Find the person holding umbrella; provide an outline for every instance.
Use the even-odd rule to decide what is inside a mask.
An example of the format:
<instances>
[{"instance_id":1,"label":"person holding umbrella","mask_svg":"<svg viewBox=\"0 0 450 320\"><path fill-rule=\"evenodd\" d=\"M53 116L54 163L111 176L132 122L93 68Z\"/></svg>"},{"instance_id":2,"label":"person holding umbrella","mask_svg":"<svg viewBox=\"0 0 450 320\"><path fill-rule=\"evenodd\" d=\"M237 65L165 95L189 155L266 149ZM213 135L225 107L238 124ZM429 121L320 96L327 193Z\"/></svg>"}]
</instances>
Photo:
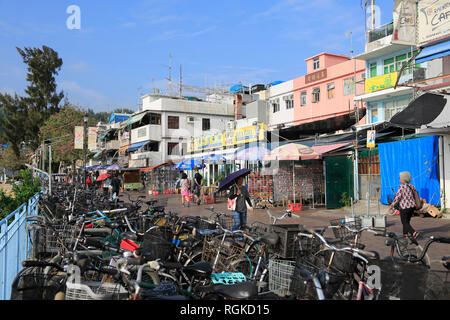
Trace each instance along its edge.
<instances>
[{"instance_id":1,"label":"person holding umbrella","mask_svg":"<svg viewBox=\"0 0 450 320\"><path fill-rule=\"evenodd\" d=\"M247 208L252 212L254 212L254 208L251 201L247 188L243 186L244 176L239 176L235 181L235 185L230 189L229 199L232 200L236 199L234 212L233 210L234 222L233 231L239 230L243 230L246 226L247 218ZM238 240L243 240L243 236L239 236Z\"/></svg>"}]
</instances>

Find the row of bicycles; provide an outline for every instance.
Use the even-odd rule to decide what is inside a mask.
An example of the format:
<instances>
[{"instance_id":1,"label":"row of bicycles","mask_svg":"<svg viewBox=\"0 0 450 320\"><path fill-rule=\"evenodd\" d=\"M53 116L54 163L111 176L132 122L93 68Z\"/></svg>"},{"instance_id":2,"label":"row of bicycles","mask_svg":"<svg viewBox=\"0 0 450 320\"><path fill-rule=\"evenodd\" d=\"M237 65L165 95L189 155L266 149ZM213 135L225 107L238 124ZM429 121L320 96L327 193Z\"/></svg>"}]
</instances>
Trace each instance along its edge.
<instances>
[{"instance_id":1,"label":"row of bicycles","mask_svg":"<svg viewBox=\"0 0 450 320\"><path fill-rule=\"evenodd\" d=\"M142 195L133 200L127 193L115 200L72 185L58 187L51 196L43 195L39 202L40 214L28 218L28 231L31 244L29 258L21 263L23 267L14 280L11 290L11 300L329 300L355 300L402 299L400 270L384 272L386 265L395 266L412 265L422 268L423 282L422 299L449 299L447 279L432 277L425 260L427 250L434 242L449 243L449 238L431 237L421 252L411 251L408 240L394 233L362 227L358 218L333 220L329 226L312 228L300 225L278 223L292 214L288 211L281 217L275 217L267 210L273 224L253 223L244 230L232 230L233 216L210 209L211 213L208 217L181 216L167 210L167 202L160 199L147 200ZM366 232L385 238L392 254L388 260L381 260L377 252L368 250L361 240ZM448 270L450 264L448 257L442 257L442 264ZM394 280L382 281L390 276Z\"/></svg>"}]
</instances>

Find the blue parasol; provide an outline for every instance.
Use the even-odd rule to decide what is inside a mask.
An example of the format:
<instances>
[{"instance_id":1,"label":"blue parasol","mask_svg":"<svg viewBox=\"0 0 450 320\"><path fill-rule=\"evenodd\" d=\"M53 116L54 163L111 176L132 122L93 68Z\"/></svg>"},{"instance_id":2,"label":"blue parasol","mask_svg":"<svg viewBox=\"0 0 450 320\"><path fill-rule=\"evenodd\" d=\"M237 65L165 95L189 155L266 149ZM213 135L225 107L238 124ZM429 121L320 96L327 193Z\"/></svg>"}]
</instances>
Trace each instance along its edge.
<instances>
[{"instance_id":1,"label":"blue parasol","mask_svg":"<svg viewBox=\"0 0 450 320\"><path fill-rule=\"evenodd\" d=\"M227 160L224 156L213 154L209 154L211 155L206 155L201 158L203 161L212 162L219 162L221 161L226 162Z\"/></svg>"}]
</instances>

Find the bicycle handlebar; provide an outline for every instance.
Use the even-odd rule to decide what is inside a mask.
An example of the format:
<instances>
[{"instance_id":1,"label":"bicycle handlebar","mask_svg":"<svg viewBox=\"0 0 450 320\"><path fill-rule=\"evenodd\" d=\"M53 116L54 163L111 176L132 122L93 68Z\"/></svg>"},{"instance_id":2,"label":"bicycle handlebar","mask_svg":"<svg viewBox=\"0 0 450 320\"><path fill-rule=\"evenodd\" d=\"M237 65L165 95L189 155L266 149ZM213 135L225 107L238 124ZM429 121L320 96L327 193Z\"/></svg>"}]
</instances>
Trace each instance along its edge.
<instances>
[{"instance_id":1,"label":"bicycle handlebar","mask_svg":"<svg viewBox=\"0 0 450 320\"><path fill-rule=\"evenodd\" d=\"M53 267L59 270L60 271L64 271L63 267L62 267L59 265L54 263L43 261L32 261L26 260L28 261L22 261L22 263L21 263L24 268L33 267L42 267L40 268L49 267Z\"/></svg>"}]
</instances>

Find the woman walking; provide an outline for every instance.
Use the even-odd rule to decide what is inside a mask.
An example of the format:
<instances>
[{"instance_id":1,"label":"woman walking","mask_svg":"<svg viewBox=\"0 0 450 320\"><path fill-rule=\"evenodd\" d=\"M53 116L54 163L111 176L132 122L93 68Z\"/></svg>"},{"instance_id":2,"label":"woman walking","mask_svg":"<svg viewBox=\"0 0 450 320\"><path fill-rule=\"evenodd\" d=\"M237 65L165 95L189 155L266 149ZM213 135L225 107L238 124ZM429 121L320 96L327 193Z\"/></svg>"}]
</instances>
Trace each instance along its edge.
<instances>
[{"instance_id":1,"label":"woman walking","mask_svg":"<svg viewBox=\"0 0 450 320\"><path fill-rule=\"evenodd\" d=\"M410 173L405 171L400 173L400 179L401 185L398 190L395 198L390 206L391 211L396 207L398 207L400 212L400 216L403 227L403 235L409 237L413 243L418 244L417 239L420 235L420 233L416 232L411 225L410 221L414 213L416 205L413 192L415 191L415 187L410 184L411 178Z\"/></svg>"},{"instance_id":2,"label":"woman walking","mask_svg":"<svg viewBox=\"0 0 450 320\"><path fill-rule=\"evenodd\" d=\"M233 213L234 217L234 222L233 231L239 230L243 230L245 228L247 220L247 204L252 213L254 210L253 205L252 205L248 191L245 186L243 186L244 177L241 177L236 180L236 185L233 186L230 191L229 198L231 200L236 199L235 209ZM242 236L239 236L239 240L243 240Z\"/></svg>"},{"instance_id":3,"label":"woman walking","mask_svg":"<svg viewBox=\"0 0 450 320\"><path fill-rule=\"evenodd\" d=\"M180 182L181 193L182 199L182 203L183 207L185 206L185 202L187 202L187 207L191 206L190 205L189 197L190 187L187 174L185 173L183 173Z\"/></svg>"}]
</instances>

